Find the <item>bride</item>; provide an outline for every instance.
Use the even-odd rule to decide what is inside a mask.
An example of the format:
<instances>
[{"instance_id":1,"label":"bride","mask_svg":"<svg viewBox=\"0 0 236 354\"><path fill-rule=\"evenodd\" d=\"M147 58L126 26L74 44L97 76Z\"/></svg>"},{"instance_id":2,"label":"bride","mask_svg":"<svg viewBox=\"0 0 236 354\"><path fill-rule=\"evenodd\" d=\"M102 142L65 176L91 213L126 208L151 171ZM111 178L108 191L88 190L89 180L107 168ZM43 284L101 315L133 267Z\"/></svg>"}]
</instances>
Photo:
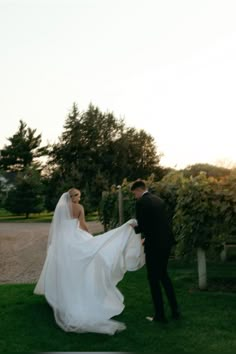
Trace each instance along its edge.
<instances>
[{"instance_id":1,"label":"bride","mask_svg":"<svg viewBox=\"0 0 236 354\"><path fill-rule=\"evenodd\" d=\"M95 237L90 234L86 225L83 206L79 203L81 194L78 189L72 188L61 196L55 210L49 233L47 255L40 277L34 290L34 294L44 295L53 310L56 323L65 331L78 333L89 332L102 333L112 335L126 328L125 324L111 319L124 310L124 297L116 286L122 279L126 271L134 271L144 266L144 253L140 235L136 235L131 225L135 220L130 220L118 228L109 231Z\"/></svg>"}]
</instances>

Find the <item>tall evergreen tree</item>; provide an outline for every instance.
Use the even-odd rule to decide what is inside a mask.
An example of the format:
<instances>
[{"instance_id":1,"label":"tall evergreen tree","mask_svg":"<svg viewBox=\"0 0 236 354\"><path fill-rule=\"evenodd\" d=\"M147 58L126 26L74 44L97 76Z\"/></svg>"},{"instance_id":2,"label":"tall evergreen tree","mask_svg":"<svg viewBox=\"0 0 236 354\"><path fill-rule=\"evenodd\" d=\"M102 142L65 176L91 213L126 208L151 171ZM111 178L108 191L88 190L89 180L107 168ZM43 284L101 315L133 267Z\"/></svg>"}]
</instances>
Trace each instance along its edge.
<instances>
[{"instance_id":1,"label":"tall evergreen tree","mask_svg":"<svg viewBox=\"0 0 236 354\"><path fill-rule=\"evenodd\" d=\"M10 143L9 145L5 145L1 151L0 158L0 169L9 172L16 172L24 170L28 166L37 158L45 154L45 148L40 148L41 140L41 134L36 135L36 129L32 129L28 127L26 123L21 120L18 131L14 135L8 139Z\"/></svg>"},{"instance_id":2,"label":"tall evergreen tree","mask_svg":"<svg viewBox=\"0 0 236 354\"><path fill-rule=\"evenodd\" d=\"M126 128L124 121L121 119L116 119L112 113L102 113L99 108L90 104L86 112L79 112L77 105L74 103L72 109L65 122L64 129L58 143L53 145L50 153L51 163L54 167L54 176L57 176L57 189L61 185L70 187L73 181L82 191L82 198L84 192L90 201L90 204L96 207L100 199L102 191L108 189L111 184L121 184L124 178L132 179L148 177L152 173L159 174L159 156L156 150L154 139L143 130L139 131L133 128Z\"/></svg>"}]
</instances>

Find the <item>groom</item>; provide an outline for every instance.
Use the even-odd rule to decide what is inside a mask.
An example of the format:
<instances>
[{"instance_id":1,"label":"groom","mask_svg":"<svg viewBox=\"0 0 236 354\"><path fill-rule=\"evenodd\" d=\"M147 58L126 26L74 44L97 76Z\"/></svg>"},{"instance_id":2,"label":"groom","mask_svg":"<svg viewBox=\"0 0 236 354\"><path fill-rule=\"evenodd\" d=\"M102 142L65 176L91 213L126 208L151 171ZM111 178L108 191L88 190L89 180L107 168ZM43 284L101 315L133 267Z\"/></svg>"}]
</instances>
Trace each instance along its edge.
<instances>
[{"instance_id":1,"label":"groom","mask_svg":"<svg viewBox=\"0 0 236 354\"><path fill-rule=\"evenodd\" d=\"M175 243L170 224L168 218L164 202L162 199L148 192L145 184L142 180L138 180L131 185L131 190L137 200L136 205L136 217L138 225L134 227L136 233L141 233L145 236L144 247L146 259L146 264L148 279L154 307L154 317L146 317L147 320L152 321L157 321L165 324L167 321L165 314L161 286L162 285L165 291L171 310L173 319L180 319L180 314L178 308L175 292L170 278L167 271L168 260L171 252L171 248Z\"/></svg>"}]
</instances>

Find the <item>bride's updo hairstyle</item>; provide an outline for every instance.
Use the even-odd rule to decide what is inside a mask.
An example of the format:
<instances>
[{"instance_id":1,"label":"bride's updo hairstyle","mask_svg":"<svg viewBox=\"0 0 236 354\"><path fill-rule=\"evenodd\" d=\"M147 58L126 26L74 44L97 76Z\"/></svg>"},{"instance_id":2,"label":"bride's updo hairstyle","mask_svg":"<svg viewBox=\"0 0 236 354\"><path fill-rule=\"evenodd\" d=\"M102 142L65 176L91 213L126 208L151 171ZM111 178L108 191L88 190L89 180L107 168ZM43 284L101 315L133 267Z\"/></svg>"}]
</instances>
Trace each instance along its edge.
<instances>
[{"instance_id":1,"label":"bride's updo hairstyle","mask_svg":"<svg viewBox=\"0 0 236 354\"><path fill-rule=\"evenodd\" d=\"M81 194L80 190L75 188L72 188L68 190L69 195L71 199L74 197L79 196L77 195Z\"/></svg>"}]
</instances>

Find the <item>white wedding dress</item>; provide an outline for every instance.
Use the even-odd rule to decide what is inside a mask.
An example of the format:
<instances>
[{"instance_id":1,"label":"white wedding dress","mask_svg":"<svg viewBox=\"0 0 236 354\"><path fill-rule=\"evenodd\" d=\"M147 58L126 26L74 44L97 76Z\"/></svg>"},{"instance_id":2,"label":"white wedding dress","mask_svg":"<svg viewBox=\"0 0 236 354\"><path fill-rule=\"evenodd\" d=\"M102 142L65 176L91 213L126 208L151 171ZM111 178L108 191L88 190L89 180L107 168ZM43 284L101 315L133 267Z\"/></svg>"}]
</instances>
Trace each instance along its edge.
<instances>
[{"instance_id":1,"label":"white wedding dress","mask_svg":"<svg viewBox=\"0 0 236 354\"><path fill-rule=\"evenodd\" d=\"M126 328L125 324L111 319L112 317L120 314L124 308L124 298L117 286L118 282L122 280L126 271L135 271L142 267L145 261L144 253L140 235L136 234L130 225L131 220L117 228L94 237L79 227L78 220L71 217L69 193L64 193L58 202L50 229L48 250L45 262L37 284L34 290L34 294L44 295L53 309L56 322L64 331L76 332L80 333L89 332L102 333L112 335Z\"/></svg>"}]
</instances>

